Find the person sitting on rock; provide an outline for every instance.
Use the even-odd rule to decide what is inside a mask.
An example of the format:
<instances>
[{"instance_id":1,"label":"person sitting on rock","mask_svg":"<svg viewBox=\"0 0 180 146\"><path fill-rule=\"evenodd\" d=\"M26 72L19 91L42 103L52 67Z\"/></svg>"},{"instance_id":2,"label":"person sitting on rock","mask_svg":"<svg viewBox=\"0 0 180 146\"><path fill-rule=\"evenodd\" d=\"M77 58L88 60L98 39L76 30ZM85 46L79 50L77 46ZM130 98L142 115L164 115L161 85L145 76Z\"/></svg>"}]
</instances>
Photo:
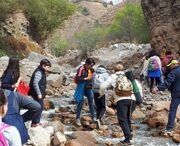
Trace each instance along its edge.
<instances>
[{"instance_id":1,"label":"person sitting on rock","mask_svg":"<svg viewBox=\"0 0 180 146\"><path fill-rule=\"evenodd\" d=\"M49 69L51 66L51 62L47 59L42 59L40 62L40 64L35 70L33 73L29 84L30 88L29 95L33 97L34 100L38 102L41 106L41 114L40 112L39 117L33 118L32 121L31 127L35 127L39 125L40 123L41 115L44 108L43 108L44 106L43 101L45 97L46 93L46 73Z\"/></svg>"},{"instance_id":2,"label":"person sitting on rock","mask_svg":"<svg viewBox=\"0 0 180 146\"><path fill-rule=\"evenodd\" d=\"M174 129L174 124L176 116L177 109L179 104L180 104L180 67L177 60L173 60L166 66L170 67L171 70L167 77L164 81L165 82L158 85L158 86L153 89L153 93L157 93L159 91L164 91L165 89L169 89L171 92L171 100L169 113L168 122L166 128L165 132L164 130L164 135L172 135L173 127Z\"/></svg>"},{"instance_id":3,"label":"person sitting on rock","mask_svg":"<svg viewBox=\"0 0 180 146\"><path fill-rule=\"evenodd\" d=\"M92 68L95 64L95 61L91 58L87 58L84 65L83 63L82 67L81 65L77 71L75 78L75 81L77 84L74 95L75 101L76 99L77 107L76 120L76 124L79 126L81 126L80 116L84 101L84 96L86 96L88 100L89 107L90 109L91 117L93 120L94 121L96 120L95 116L95 112L93 98L92 84L92 80L94 69Z\"/></svg>"}]
</instances>

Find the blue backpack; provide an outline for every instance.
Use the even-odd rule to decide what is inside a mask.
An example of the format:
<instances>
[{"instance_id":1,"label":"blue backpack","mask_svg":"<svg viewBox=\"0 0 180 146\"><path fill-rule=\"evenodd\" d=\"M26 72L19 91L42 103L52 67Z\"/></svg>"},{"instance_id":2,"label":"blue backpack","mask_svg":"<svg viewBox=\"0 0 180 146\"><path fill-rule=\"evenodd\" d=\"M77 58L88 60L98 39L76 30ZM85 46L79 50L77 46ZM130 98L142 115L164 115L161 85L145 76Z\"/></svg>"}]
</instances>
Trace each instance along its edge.
<instances>
[{"instance_id":1,"label":"blue backpack","mask_svg":"<svg viewBox=\"0 0 180 146\"><path fill-rule=\"evenodd\" d=\"M16 110L13 105L13 100L15 97L14 98L14 93L12 90L8 96L8 110L6 116L1 120L5 123L16 127L20 134L21 139L22 143L23 144L24 144L28 141L29 137L28 132L23 119L19 112L19 111Z\"/></svg>"}]
</instances>

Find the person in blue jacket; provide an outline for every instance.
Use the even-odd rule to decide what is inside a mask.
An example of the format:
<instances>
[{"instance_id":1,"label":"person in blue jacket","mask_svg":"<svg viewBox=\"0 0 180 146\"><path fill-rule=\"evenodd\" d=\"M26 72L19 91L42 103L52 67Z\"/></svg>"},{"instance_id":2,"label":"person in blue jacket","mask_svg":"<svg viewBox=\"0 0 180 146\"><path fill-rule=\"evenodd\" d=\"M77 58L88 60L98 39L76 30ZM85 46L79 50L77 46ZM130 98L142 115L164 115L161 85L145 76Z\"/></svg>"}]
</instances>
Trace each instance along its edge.
<instances>
[{"instance_id":1,"label":"person in blue jacket","mask_svg":"<svg viewBox=\"0 0 180 146\"><path fill-rule=\"evenodd\" d=\"M9 90L14 91L14 89L18 87L18 83L17 83L20 76L19 61L19 59L14 57L10 57L9 60L8 65L3 74L1 78L1 87L2 89L6 89Z\"/></svg>"},{"instance_id":2,"label":"person in blue jacket","mask_svg":"<svg viewBox=\"0 0 180 146\"><path fill-rule=\"evenodd\" d=\"M169 115L168 119L168 123L166 127L166 130L164 131L164 135L172 135L173 127L174 129L174 124L176 116L177 109L179 104L180 104L180 67L177 60L173 60L166 66L170 67L171 70L167 77L168 78L163 81L165 82L158 85L158 86L153 89L154 94L155 93L159 91L162 91L166 89L169 89L171 93L171 101Z\"/></svg>"}]
</instances>

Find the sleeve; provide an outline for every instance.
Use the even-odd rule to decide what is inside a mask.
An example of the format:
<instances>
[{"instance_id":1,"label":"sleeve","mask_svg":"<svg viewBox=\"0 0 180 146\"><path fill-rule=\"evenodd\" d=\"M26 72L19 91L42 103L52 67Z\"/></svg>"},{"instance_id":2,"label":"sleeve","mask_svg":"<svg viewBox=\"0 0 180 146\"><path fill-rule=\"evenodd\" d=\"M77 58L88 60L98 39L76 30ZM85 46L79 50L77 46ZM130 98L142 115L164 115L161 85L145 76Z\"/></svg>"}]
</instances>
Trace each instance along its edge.
<instances>
[{"instance_id":1,"label":"sleeve","mask_svg":"<svg viewBox=\"0 0 180 146\"><path fill-rule=\"evenodd\" d=\"M171 87L172 84L175 80L175 72L173 71L171 71L168 75L167 79L164 80L164 83L161 83L157 88L161 91L162 91Z\"/></svg>"},{"instance_id":2,"label":"sleeve","mask_svg":"<svg viewBox=\"0 0 180 146\"><path fill-rule=\"evenodd\" d=\"M100 96L104 95L105 94L105 90L109 87L111 87L113 83L113 79L111 75L107 80L100 84L100 91L99 89Z\"/></svg>"},{"instance_id":3,"label":"sleeve","mask_svg":"<svg viewBox=\"0 0 180 146\"><path fill-rule=\"evenodd\" d=\"M41 72L39 71L38 70L35 74L34 81L33 82L33 86L37 95L42 95L42 94L39 87L39 81L41 80L42 76Z\"/></svg>"},{"instance_id":4,"label":"sleeve","mask_svg":"<svg viewBox=\"0 0 180 146\"><path fill-rule=\"evenodd\" d=\"M11 81L12 83L12 75L9 73L7 73L2 81L1 87L5 89L13 89L12 86Z\"/></svg>"},{"instance_id":5,"label":"sleeve","mask_svg":"<svg viewBox=\"0 0 180 146\"><path fill-rule=\"evenodd\" d=\"M19 132L18 131L16 128L17 127L11 126L10 128L6 129L3 133L9 144L9 146L22 146L22 144Z\"/></svg>"}]
</instances>

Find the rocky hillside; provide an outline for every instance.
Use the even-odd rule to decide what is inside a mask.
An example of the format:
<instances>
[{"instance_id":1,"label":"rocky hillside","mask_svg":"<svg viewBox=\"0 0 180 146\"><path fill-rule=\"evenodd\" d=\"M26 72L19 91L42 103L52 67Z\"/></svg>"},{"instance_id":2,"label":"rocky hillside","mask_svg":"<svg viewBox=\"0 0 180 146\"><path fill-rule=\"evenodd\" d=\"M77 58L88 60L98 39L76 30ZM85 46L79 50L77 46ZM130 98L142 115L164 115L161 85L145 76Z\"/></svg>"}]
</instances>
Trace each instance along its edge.
<instances>
[{"instance_id":1,"label":"rocky hillside","mask_svg":"<svg viewBox=\"0 0 180 146\"><path fill-rule=\"evenodd\" d=\"M141 0L143 10L149 25L151 33L151 44L154 48L159 50L160 49L164 46L169 50L178 50L180 47L180 1L178 0Z\"/></svg>"}]
</instances>

